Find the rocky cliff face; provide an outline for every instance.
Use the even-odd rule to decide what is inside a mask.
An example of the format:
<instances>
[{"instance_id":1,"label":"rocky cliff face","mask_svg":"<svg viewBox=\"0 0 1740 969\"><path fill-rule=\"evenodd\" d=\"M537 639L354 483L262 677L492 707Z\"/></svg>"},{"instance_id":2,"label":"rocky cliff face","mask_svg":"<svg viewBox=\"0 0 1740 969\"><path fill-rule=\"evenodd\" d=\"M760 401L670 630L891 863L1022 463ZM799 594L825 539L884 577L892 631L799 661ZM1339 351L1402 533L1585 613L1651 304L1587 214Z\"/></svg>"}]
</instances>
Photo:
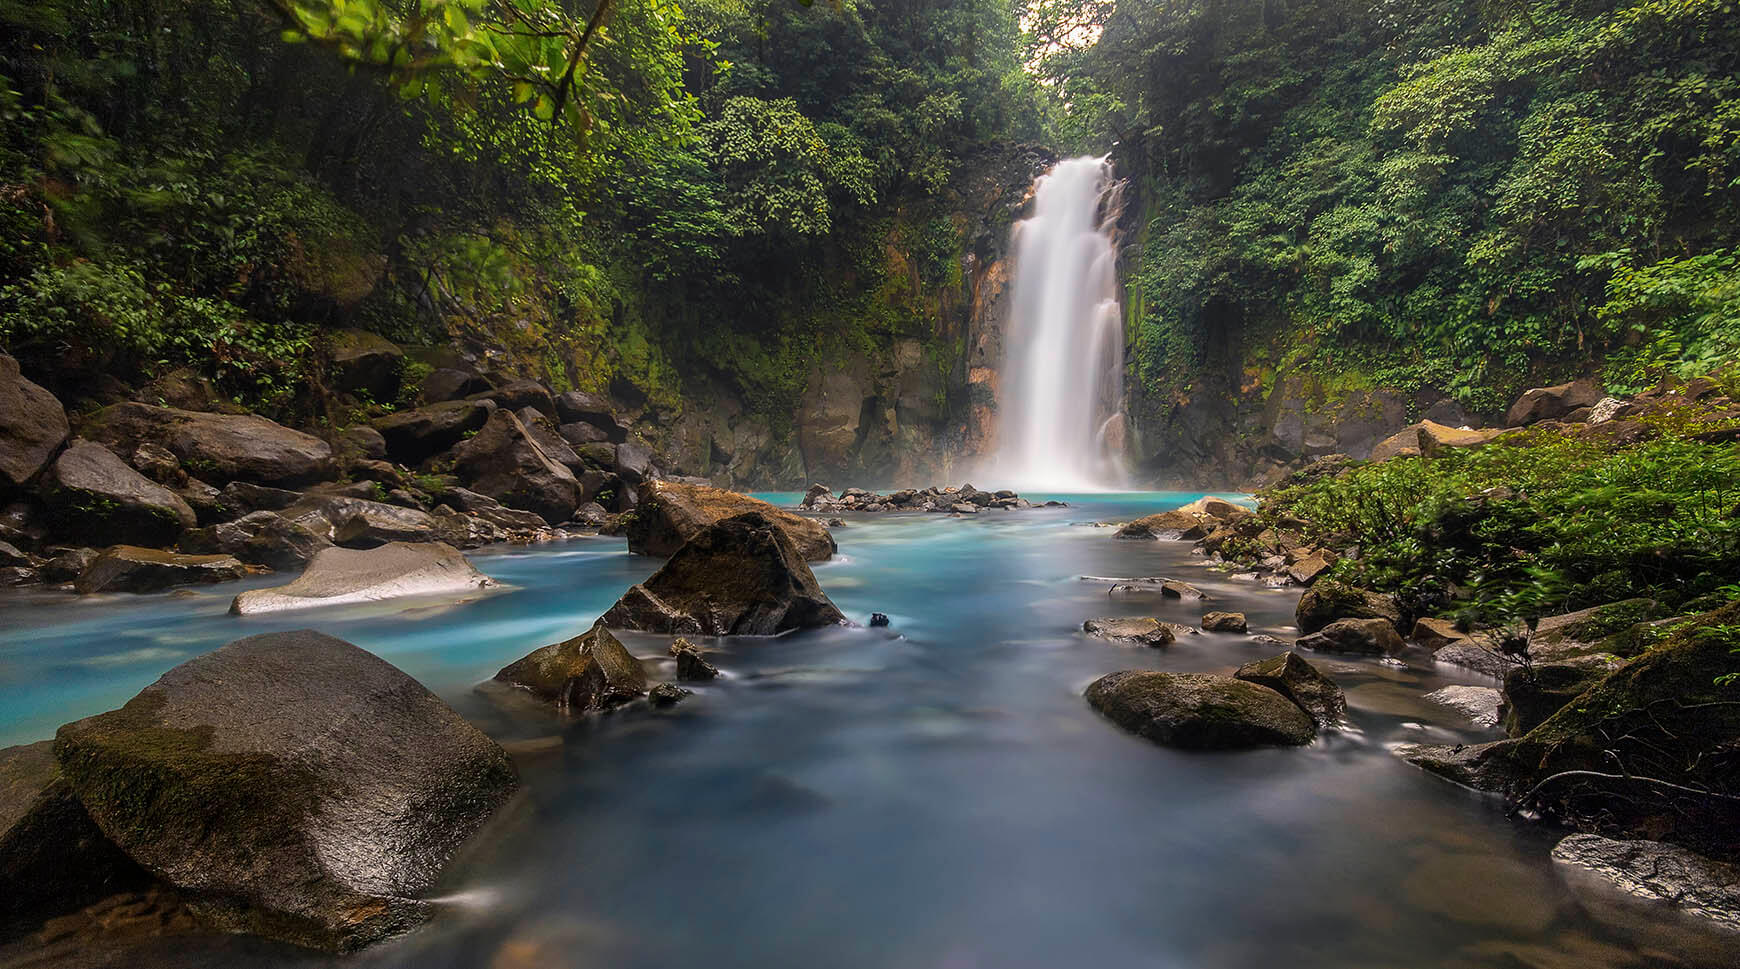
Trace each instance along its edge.
<instances>
[{"instance_id":1,"label":"rocky cliff face","mask_svg":"<svg viewBox=\"0 0 1740 969\"><path fill-rule=\"evenodd\" d=\"M950 218L962 242L958 276L942 286L924 287L913 273L912 291L933 310L934 331L923 338L907 336L812 364L799 405L791 415L756 414L725 386L693 387L676 414L653 407L627 408L636 431L672 460L678 473L706 477L722 486L738 488L799 488L816 479L875 488L959 480L989 445L1010 273L1007 260L1011 228L1029 201L1033 180L1057 160L1049 150L1031 146L1009 146L986 154L963 169L971 173L951 189ZM909 263L908 254L891 250L891 263Z\"/></svg>"}]
</instances>

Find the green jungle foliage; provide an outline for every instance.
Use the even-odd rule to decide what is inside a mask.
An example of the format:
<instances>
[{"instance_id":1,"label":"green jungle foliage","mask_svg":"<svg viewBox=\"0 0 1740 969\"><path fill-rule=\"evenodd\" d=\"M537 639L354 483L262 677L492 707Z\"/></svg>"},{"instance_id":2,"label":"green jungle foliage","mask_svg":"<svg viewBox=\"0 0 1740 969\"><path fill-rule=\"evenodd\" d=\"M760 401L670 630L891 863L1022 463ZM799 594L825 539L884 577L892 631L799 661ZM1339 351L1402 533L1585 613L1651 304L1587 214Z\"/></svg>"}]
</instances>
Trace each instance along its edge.
<instances>
[{"instance_id":1,"label":"green jungle foliage","mask_svg":"<svg viewBox=\"0 0 1740 969\"><path fill-rule=\"evenodd\" d=\"M1528 0L1514 3L1378 0L1041 0L1033 39L1035 57L1067 107L1056 123L1066 140L1113 156L1142 189L1144 226L1136 275L1136 372L1151 393L1178 393L1225 344L1321 371L1362 371L1397 386L1435 384L1488 411L1521 386L1545 377L1603 369L1611 387L1634 390L1666 373L1693 375L1733 356L1740 334L1740 6L1732 0ZM1085 27L1104 29L1096 44L1070 43Z\"/></svg>"},{"instance_id":2,"label":"green jungle foliage","mask_svg":"<svg viewBox=\"0 0 1740 969\"><path fill-rule=\"evenodd\" d=\"M1415 614L1438 615L1465 606L1477 621L1528 619L1640 597L1674 609L1707 608L1740 594L1733 581L1740 569L1740 455L1731 443L1706 443L1695 436L1711 428L1653 419L1656 437L1630 446L1576 438L1549 430L1527 431L1480 448L1448 450L1436 457L1404 457L1366 465L1304 485L1276 490L1264 503L1263 513L1279 524L1296 523L1310 542L1358 550L1358 557L1339 561L1333 574L1355 584L1397 593Z\"/></svg>"},{"instance_id":3,"label":"green jungle foliage","mask_svg":"<svg viewBox=\"0 0 1740 969\"><path fill-rule=\"evenodd\" d=\"M960 287L961 240L951 230L938 257L933 226L947 223L947 189L976 151L1041 132L1038 87L1021 69L1014 8L1004 0L799 5L795 0L26 0L0 0L0 344L76 402L99 374L135 385L182 366L201 372L228 395L283 417L321 413L318 362L331 327L362 327L411 345L463 346L499 368L672 407L726 390L763 412L787 420L812 364L848 349L877 349L897 335L940 341L939 300L912 287Z\"/></svg>"}]
</instances>

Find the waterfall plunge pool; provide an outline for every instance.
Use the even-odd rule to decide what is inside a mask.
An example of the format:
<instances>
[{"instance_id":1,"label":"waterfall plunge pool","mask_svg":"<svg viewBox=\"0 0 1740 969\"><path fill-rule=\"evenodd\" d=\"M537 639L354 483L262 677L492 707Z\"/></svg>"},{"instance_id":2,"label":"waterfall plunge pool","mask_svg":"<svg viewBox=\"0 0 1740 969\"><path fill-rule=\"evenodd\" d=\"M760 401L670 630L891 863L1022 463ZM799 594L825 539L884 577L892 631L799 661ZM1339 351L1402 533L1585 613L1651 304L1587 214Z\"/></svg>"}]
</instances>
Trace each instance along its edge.
<instances>
[{"instance_id":1,"label":"waterfall plunge pool","mask_svg":"<svg viewBox=\"0 0 1740 969\"><path fill-rule=\"evenodd\" d=\"M720 642L716 663L729 674L670 712L626 712L567 723L537 710L499 707L473 687L533 648L577 633L657 564L606 538L476 556L477 566L514 588L448 609L324 611L248 620L224 613L239 584L147 597L8 597L0 604L0 722L7 744L46 738L59 723L116 706L169 667L242 634L307 625L361 644L419 678L493 736L521 752L525 793L450 871L439 916L407 937L339 959L239 937L172 938L123 950L23 954L26 965L651 969L696 964L732 969L1012 969L1084 966L1247 967L1734 966L1740 941L1557 872L1547 858L1554 832L1504 817L1498 804L1412 769L1387 751L1397 741L1477 741L1495 736L1420 698L1440 685L1483 681L1411 653L1404 664L1312 656L1348 692L1349 724L1302 749L1187 754L1127 736L1088 708L1080 692L1097 675L1124 668L1222 672L1278 650L1235 634L1189 635L1164 651L1113 646L1078 632L1086 617L1151 614L1193 625L1207 608L1247 612L1252 632L1289 636L1297 590L1269 590L1208 570L1185 542L1120 542L1095 524L1179 506L1197 494L1061 495L1073 506L955 518L915 514L845 515L838 558L815 569L826 592L857 622L884 611L893 625ZM1216 597L1210 604L1119 595L1078 575L1181 576ZM627 636L637 656L663 656L665 637Z\"/></svg>"}]
</instances>

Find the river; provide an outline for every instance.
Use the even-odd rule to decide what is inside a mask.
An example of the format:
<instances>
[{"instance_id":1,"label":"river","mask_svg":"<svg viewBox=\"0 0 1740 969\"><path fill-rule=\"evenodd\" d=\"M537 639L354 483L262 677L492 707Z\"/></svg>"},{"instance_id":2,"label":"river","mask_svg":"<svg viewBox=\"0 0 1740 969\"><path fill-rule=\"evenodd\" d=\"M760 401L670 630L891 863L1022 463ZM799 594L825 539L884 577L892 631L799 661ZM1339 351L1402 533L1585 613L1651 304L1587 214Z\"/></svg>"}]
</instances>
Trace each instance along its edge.
<instances>
[{"instance_id":1,"label":"river","mask_svg":"<svg viewBox=\"0 0 1740 969\"><path fill-rule=\"evenodd\" d=\"M1233 633L1186 636L1165 650L1112 646L1078 632L1087 617L1149 614L1194 625L1205 609L1245 611L1253 632L1289 636L1298 590L1271 590L1209 570L1184 542L1122 542L1094 524L1178 506L1196 494L1066 495L1072 507L976 515L858 515L836 530L841 555L815 569L822 586L852 620L886 612L893 624L721 642L713 661L728 674L670 712L634 710L578 721L492 698L475 685L533 648L578 633L658 562L626 554L621 541L597 538L475 556L476 565L511 588L456 607L340 609L264 619L227 616L228 600L247 583L151 597L8 596L0 604L0 743L48 738L59 723L116 706L171 666L246 633L307 625L363 645L418 678L519 755L526 790L451 869L440 915L412 935L341 960L243 938L176 938L119 953L85 952L80 965L478 967L1010 969L1014 967L1241 967L1734 966L1740 941L1575 880L1547 860L1555 833L1504 816L1500 805L1413 769L1387 750L1400 741L1477 741L1498 736L1420 698L1429 689L1483 680L1411 652L1399 662L1312 656L1348 693L1348 723L1306 748L1195 754L1159 748L1122 732L1087 708L1080 691L1101 673L1129 668L1222 672L1279 650ZM1209 604L1109 593L1082 574L1182 577L1213 595ZM637 656L663 656L665 638L624 636Z\"/></svg>"}]
</instances>

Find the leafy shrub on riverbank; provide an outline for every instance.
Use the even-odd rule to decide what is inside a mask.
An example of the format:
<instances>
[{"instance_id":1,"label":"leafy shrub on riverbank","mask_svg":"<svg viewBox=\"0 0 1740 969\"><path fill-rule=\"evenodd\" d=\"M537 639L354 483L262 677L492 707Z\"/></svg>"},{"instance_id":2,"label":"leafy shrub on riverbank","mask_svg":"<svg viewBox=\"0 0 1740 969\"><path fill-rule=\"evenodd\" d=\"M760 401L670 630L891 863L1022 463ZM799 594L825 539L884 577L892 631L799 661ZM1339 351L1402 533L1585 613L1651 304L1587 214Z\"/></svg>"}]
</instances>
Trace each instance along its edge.
<instances>
[{"instance_id":1,"label":"leafy shrub on riverbank","mask_svg":"<svg viewBox=\"0 0 1740 969\"><path fill-rule=\"evenodd\" d=\"M1481 449L1450 450L1438 458L1408 457L1356 467L1340 475L1271 493L1263 513L1300 531L1310 543L1359 550L1336 566L1335 575L1354 584L1398 593L1420 613L1447 611L1456 602L1469 604L1480 619L1530 618L1637 597L1676 606L1716 594L1740 572L1740 452L1730 444L1706 444L1668 427L1652 441L1621 447L1543 430L1522 433Z\"/></svg>"}]
</instances>

